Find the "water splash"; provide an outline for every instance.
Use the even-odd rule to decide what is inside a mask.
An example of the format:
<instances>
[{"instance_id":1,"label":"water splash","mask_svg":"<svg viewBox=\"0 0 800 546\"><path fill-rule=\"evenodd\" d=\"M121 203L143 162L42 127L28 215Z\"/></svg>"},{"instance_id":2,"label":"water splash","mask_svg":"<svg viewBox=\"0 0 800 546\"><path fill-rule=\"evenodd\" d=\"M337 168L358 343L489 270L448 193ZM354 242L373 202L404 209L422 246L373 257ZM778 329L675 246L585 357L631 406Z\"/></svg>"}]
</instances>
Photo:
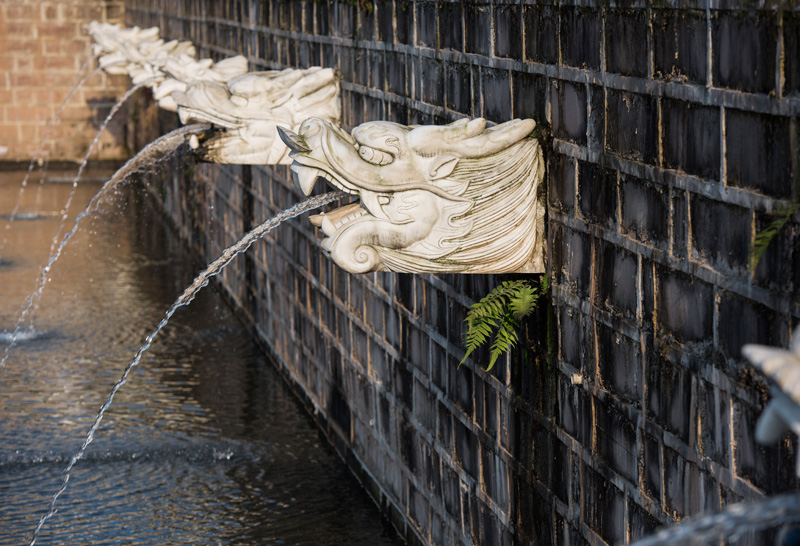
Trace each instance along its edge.
<instances>
[{"instance_id":1,"label":"water splash","mask_svg":"<svg viewBox=\"0 0 800 546\"><path fill-rule=\"evenodd\" d=\"M216 275L239 254L244 252L257 240L263 237L282 222L346 196L346 192L336 191L313 197L287 209L253 229L237 242L224 250L222 254L205 268L183 292L168 310L155 329L146 337L144 345L140 348L124 370L122 376L112 388L106 401L100 409L79 450L70 460L64 471L61 486L51 500L48 512L40 520L32 535L29 546L34 546L40 532L44 525L56 512L56 505L59 497L66 489L74 466L83 456L86 449L93 440L106 412L111 405L116 394L127 381L130 373L139 363L143 355L150 347L154 339L178 309L191 303L199 291L209 283L210 279Z\"/></svg>"},{"instance_id":2,"label":"water splash","mask_svg":"<svg viewBox=\"0 0 800 546\"><path fill-rule=\"evenodd\" d=\"M77 230L81 219L89 214L100 199L110 190L133 173L155 162L155 158L168 156L183 143L188 135L208 130L211 125L202 123L182 127L165 135L154 141L144 148L117 171L101 188L89 202L83 212L76 217L72 229L58 242L58 236L61 231L61 225L53 243L48 261L41 271L34 292L26 299L18 316L13 331L10 335L3 334L10 339L4 350L3 356L0 360L0 367L4 366L10 351L23 336L23 325L34 305L39 300L48 280L48 275L55 263L61 255L64 248ZM66 216L66 211L62 217L62 227ZM71 193L67 208L72 197Z\"/></svg>"},{"instance_id":3,"label":"water splash","mask_svg":"<svg viewBox=\"0 0 800 546\"><path fill-rule=\"evenodd\" d=\"M6 224L6 230L10 229L9 223L14 221L18 216L17 214L29 179L35 166L40 160L45 146L50 136L51 131L60 120L63 111L77 92L87 80L94 76L97 72L101 70L99 66L86 75L82 76L88 68L98 57L96 55L89 58L79 70L79 77L84 76L73 87L70 91L57 111L49 121L43 137L29 164L27 171L24 177L14 206ZM4 247L7 240L4 236L0 249ZM43 173L46 168L46 164L43 168Z\"/></svg>"}]
</instances>

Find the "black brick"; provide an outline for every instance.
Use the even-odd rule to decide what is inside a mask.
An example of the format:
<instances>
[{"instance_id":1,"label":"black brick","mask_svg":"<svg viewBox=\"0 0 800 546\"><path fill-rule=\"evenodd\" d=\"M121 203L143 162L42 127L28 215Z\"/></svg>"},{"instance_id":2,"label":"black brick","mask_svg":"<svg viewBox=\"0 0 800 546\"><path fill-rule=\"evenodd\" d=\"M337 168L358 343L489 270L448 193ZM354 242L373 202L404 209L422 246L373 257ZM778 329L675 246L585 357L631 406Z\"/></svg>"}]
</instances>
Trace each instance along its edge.
<instances>
[{"instance_id":1,"label":"black brick","mask_svg":"<svg viewBox=\"0 0 800 546\"><path fill-rule=\"evenodd\" d=\"M383 42L391 43L394 41L393 16L393 6L391 2L375 2L374 5L376 12L377 21L378 39Z\"/></svg>"},{"instance_id":2,"label":"black brick","mask_svg":"<svg viewBox=\"0 0 800 546\"><path fill-rule=\"evenodd\" d=\"M471 30L466 35L466 52L471 53L475 53L487 56L491 54L492 39L491 30L491 18L490 7L486 5L477 5L470 3L465 6L465 27Z\"/></svg>"},{"instance_id":3,"label":"black brick","mask_svg":"<svg viewBox=\"0 0 800 546\"><path fill-rule=\"evenodd\" d=\"M677 10L653 9L652 14L652 23L654 58L654 73L659 77L680 81L685 79L691 82L705 83L707 79L708 59L708 41L706 15L705 11L697 11L685 9Z\"/></svg>"},{"instance_id":4,"label":"black brick","mask_svg":"<svg viewBox=\"0 0 800 546\"><path fill-rule=\"evenodd\" d=\"M713 201L695 195L690 202L691 216L692 253L694 257L708 260L714 265L721 265L728 268L746 268L748 264L750 248L751 228L751 212L747 209L717 201ZM726 226L720 230L719 226Z\"/></svg>"},{"instance_id":5,"label":"black brick","mask_svg":"<svg viewBox=\"0 0 800 546\"><path fill-rule=\"evenodd\" d=\"M603 87L594 85L589 85L590 97L590 107L588 125L587 129L589 138L588 143L590 149L599 151L603 150L605 143L605 135L606 131L605 124L605 91Z\"/></svg>"},{"instance_id":6,"label":"black brick","mask_svg":"<svg viewBox=\"0 0 800 546\"><path fill-rule=\"evenodd\" d=\"M648 24L647 11L643 9L627 10L610 9L606 11L605 22L606 71L632 76L646 77L648 73L648 48L646 47L648 31Z\"/></svg>"},{"instance_id":7,"label":"black brick","mask_svg":"<svg viewBox=\"0 0 800 546\"><path fill-rule=\"evenodd\" d=\"M783 346L788 336L788 326L781 315L763 306L725 291L721 293L720 308L719 312L721 317L735 317L735 320L725 321L724 327L720 327L718 332L720 347L729 358L740 359L741 355L740 349L744 344L751 343L772 346Z\"/></svg>"},{"instance_id":8,"label":"black brick","mask_svg":"<svg viewBox=\"0 0 800 546\"><path fill-rule=\"evenodd\" d=\"M800 92L800 14L793 12L784 12L783 17L784 77L784 86L783 90L784 94L795 94Z\"/></svg>"},{"instance_id":9,"label":"black brick","mask_svg":"<svg viewBox=\"0 0 800 546\"><path fill-rule=\"evenodd\" d=\"M495 56L500 57L508 57L521 60L522 56L523 39L522 41L520 6L507 4L507 5L500 4L494 8L495 22Z\"/></svg>"},{"instance_id":10,"label":"black brick","mask_svg":"<svg viewBox=\"0 0 800 546\"><path fill-rule=\"evenodd\" d=\"M648 394L647 407L650 418L667 430L673 433L688 445L692 439L693 418L695 414L694 407L696 396L695 377L688 369L678 364L674 364L649 351L648 356L647 374Z\"/></svg>"},{"instance_id":11,"label":"black brick","mask_svg":"<svg viewBox=\"0 0 800 546\"><path fill-rule=\"evenodd\" d=\"M550 206L561 211L571 214L574 210L575 192L575 164L573 158L561 154L555 153L550 154L549 160L548 179L550 183L548 189L548 198Z\"/></svg>"},{"instance_id":12,"label":"black brick","mask_svg":"<svg viewBox=\"0 0 800 546\"><path fill-rule=\"evenodd\" d=\"M636 316L638 298L637 297L638 260L636 255L608 243L598 243L598 251L596 265L596 304L600 307L604 307L624 316L631 318Z\"/></svg>"},{"instance_id":13,"label":"black brick","mask_svg":"<svg viewBox=\"0 0 800 546\"><path fill-rule=\"evenodd\" d=\"M625 497L623 493L593 470L588 467L584 467L583 472L584 489L585 493L582 500L582 519L590 528L596 532L609 544L621 544L625 542L626 528L625 515Z\"/></svg>"},{"instance_id":14,"label":"black brick","mask_svg":"<svg viewBox=\"0 0 800 546\"><path fill-rule=\"evenodd\" d=\"M657 158L657 149L658 133L657 120L658 116L656 98L649 96L608 89L607 94L607 110L606 115L607 123L606 146L612 152L631 159L648 163L654 163Z\"/></svg>"},{"instance_id":15,"label":"black brick","mask_svg":"<svg viewBox=\"0 0 800 546\"><path fill-rule=\"evenodd\" d=\"M643 508L630 501L629 505L629 515L628 513L630 532L630 538L631 542L637 541L653 534L662 526L661 522L655 517L651 515Z\"/></svg>"},{"instance_id":16,"label":"black brick","mask_svg":"<svg viewBox=\"0 0 800 546\"><path fill-rule=\"evenodd\" d=\"M438 60L425 57L422 61L422 101L441 106L443 102L444 94L444 70L442 62Z\"/></svg>"},{"instance_id":17,"label":"black brick","mask_svg":"<svg viewBox=\"0 0 800 546\"><path fill-rule=\"evenodd\" d=\"M456 421L454 429L455 437L455 450L456 460L469 475L476 479L478 478L478 450L479 444L477 439L474 434L465 426L460 421Z\"/></svg>"},{"instance_id":18,"label":"black brick","mask_svg":"<svg viewBox=\"0 0 800 546\"><path fill-rule=\"evenodd\" d=\"M768 93L775 89L775 64L777 48L777 24L774 12L715 11L712 15L711 22L712 26L713 78L714 85L752 92Z\"/></svg>"},{"instance_id":19,"label":"black brick","mask_svg":"<svg viewBox=\"0 0 800 546\"><path fill-rule=\"evenodd\" d=\"M669 231L669 204L668 193L665 188L621 173L620 178L621 232L633 237L646 244L661 246L668 241Z\"/></svg>"},{"instance_id":20,"label":"black brick","mask_svg":"<svg viewBox=\"0 0 800 546\"><path fill-rule=\"evenodd\" d=\"M609 404L595 398L594 404L595 408L596 429L595 433L597 456L633 484L638 484L638 451L636 437L636 425L621 413L617 411Z\"/></svg>"},{"instance_id":21,"label":"black brick","mask_svg":"<svg viewBox=\"0 0 800 546\"><path fill-rule=\"evenodd\" d=\"M421 46L426 46L435 48L438 46L437 39L437 8L435 2L422 2L418 1L416 4L417 44Z\"/></svg>"},{"instance_id":22,"label":"black brick","mask_svg":"<svg viewBox=\"0 0 800 546\"><path fill-rule=\"evenodd\" d=\"M386 73L383 51L370 51L369 58L370 72L369 77L370 87L383 91L385 89ZM367 118L370 119L384 119L382 118Z\"/></svg>"},{"instance_id":23,"label":"black brick","mask_svg":"<svg viewBox=\"0 0 800 546\"><path fill-rule=\"evenodd\" d=\"M397 42L404 44L410 44L413 39L414 3L412 0L396 0L395 4L396 24L395 29Z\"/></svg>"},{"instance_id":24,"label":"black brick","mask_svg":"<svg viewBox=\"0 0 800 546\"><path fill-rule=\"evenodd\" d=\"M558 20L556 8L549 6L540 6L525 6L523 15L525 28L525 60L542 63L555 64L558 60L558 40L556 39L558 30Z\"/></svg>"},{"instance_id":25,"label":"black brick","mask_svg":"<svg viewBox=\"0 0 800 546\"><path fill-rule=\"evenodd\" d=\"M459 51L463 51L463 11L461 2L442 2L439 8L439 44L441 48Z\"/></svg>"},{"instance_id":26,"label":"black brick","mask_svg":"<svg viewBox=\"0 0 800 546\"><path fill-rule=\"evenodd\" d=\"M616 171L591 163L579 162L578 175L578 198L581 214L590 222L610 227L616 224L617 194Z\"/></svg>"},{"instance_id":27,"label":"black brick","mask_svg":"<svg viewBox=\"0 0 800 546\"><path fill-rule=\"evenodd\" d=\"M677 190L673 190L671 202L673 219L672 228L672 252L678 259L686 259L688 250L688 233L689 229L688 212L688 205L686 192Z\"/></svg>"},{"instance_id":28,"label":"black brick","mask_svg":"<svg viewBox=\"0 0 800 546\"><path fill-rule=\"evenodd\" d=\"M490 120L501 123L511 119L511 93L510 72L503 70L485 68L481 70L482 78L482 92L484 99L484 117Z\"/></svg>"},{"instance_id":29,"label":"black brick","mask_svg":"<svg viewBox=\"0 0 800 546\"><path fill-rule=\"evenodd\" d=\"M606 326L598 324L597 329L598 361L598 368L603 386L622 400L627 400L638 406L641 400L643 380L642 375L641 353L637 342L621 335Z\"/></svg>"},{"instance_id":30,"label":"black brick","mask_svg":"<svg viewBox=\"0 0 800 546\"><path fill-rule=\"evenodd\" d=\"M586 392L580 386L571 386L568 380L560 375L558 394L558 422L566 433L574 437L583 445L591 445L592 433L592 411L590 399Z\"/></svg>"},{"instance_id":31,"label":"black brick","mask_svg":"<svg viewBox=\"0 0 800 546\"><path fill-rule=\"evenodd\" d=\"M786 293L790 292L795 281L792 277L793 273L797 274L797 267L792 263L800 257L800 252L795 251L794 239L797 232L797 226L790 222L782 228L772 239L760 259L756 268L756 281L759 285L768 287L773 291ZM776 220L776 216L756 214L756 235L767 229L770 224ZM793 260L786 259L789 256L793 256Z\"/></svg>"},{"instance_id":32,"label":"black brick","mask_svg":"<svg viewBox=\"0 0 800 546\"><path fill-rule=\"evenodd\" d=\"M584 234L573 231L568 228L556 232L553 245L554 251L553 267L555 276L559 283L565 284L583 296L587 295L590 284L591 262L591 240Z\"/></svg>"},{"instance_id":33,"label":"black brick","mask_svg":"<svg viewBox=\"0 0 800 546\"><path fill-rule=\"evenodd\" d=\"M695 105L683 101L664 99L662 103L662 115L664 130L663 143L664 167L677 169L706 178L718 179L720 171L720 108Z\"/></svg>"},{"instance_id":34,"label":"black brick","mask_svg":"<svg viewBox=\"0 0 800 546\"><path fill-rule=\"evenodd\" d=\"M585 86L566 81L553 81L550 86L551 120L554 135L558 138L568 140L582 144L586 144L587 132L587 95Z\"/></svg>"},{"instance_id":35,"label":"black brick","mask_svg":"<svg viewBox=\"0 0 800 546\"><path fill-rule=\"evenodd\" d=\"M394 382L395 398L407 408L412 411L413 407L413 376L410 370L400 363L396 363L394 367L395 371L395 378Z\"/></svg>"},{"instance_id":36,"label":"black brick","mask_svg":"<svg viewBox=\"0 0 800 546\"><path fill-rule=\"evenodd\" d=\"M563 63L570 66L588 68L598 70L600 66L601 36L602 31L601 16L601 8L584 8L567 6L561 9L560 17L561 23L560 40Z\"/></svg>"},{"instance_id":37,"label":"black brick","mask_svg":"<svg viewBox=\"0 0 800 546\"><path fill-rule=\"evenodd\" d=\"M547 106L547 81L546 77L536 74L521 72L512 72L513 98L513 117L522 119L529 118L536 120L538 126L546 123L547 116L546 112Z\"/></svg>"},{"instance_id":38,"label":"black brick","mask_svg":"<svg viewBox=\"0 0 800 546\"><path fill-rule=\"evenodd\" d=\"M386 77L387 89L389 92L404 96L406 95L406 84L407 80L406 67L406 55L398 52L386 51Z\"/></svg>"},{"instance_id":39,"label":"black brick","mask_svg":"<svg viewBox=\"0 0 800 546\"><path fill-rule=\"evenodd\" d=\"M643 479L645 493L652 499L661 500L661 468L660 453L661 449L658 441L649 435L644 434L644 453L643 470L644 474Z\"/></svg>"},{"instance_id":40,"label":"black brick","mask_svg":"<svg viewBox=\"0 0 800 546\"><path fill-rule=\"evenodd\" d=\"M726 466L730 463L728 454L731 443L730 426L730 405L727 394L704 381L700 381L699 412L699 421L701 434L700 443L703 454L708 457Z\"/></svg>"},{"instance_id":41,"label":"black brick","mask_svg":"<svg viewBox=\"0 0 800 546\"><path fill-rule=\"evenodd\" d=\"M735 463L737 475L749 480L756 486L763 489L765 494L769 495L798 488L800 482L794 474L794 457L793 440L787 439L771 446L763 446L755 442L754 434L758 417L760 412L738 400L734 400L733 417L733 434L736 439L733 456Z\"/></svg>"},{"instance_id":42,"label":"black brick","mask_svg":"<svg viewBox=\"0 0 800 546\"><path fill-rule=\"evenodd\" d=\"M786 198L792 195L794 180L792 175L791 126L788 118L784 117L754 114L732 109L726 109L726 145L727 177L728 183L734 186L755 189L765 194L780 198Z\"/></svg>"},{"instance_id":43,"label":"black brick","mask_svg":"<svg viewBox=\"0 0 800 546\"><path fill-rule=\"evenodd\" d=\"M700 342L712 339L713 311L714 303L712 286L704 282L674 271L670 271L659 267L657 271L657 314L660 327L673 336L680 342Z\"/></svg>"}]
</instances>

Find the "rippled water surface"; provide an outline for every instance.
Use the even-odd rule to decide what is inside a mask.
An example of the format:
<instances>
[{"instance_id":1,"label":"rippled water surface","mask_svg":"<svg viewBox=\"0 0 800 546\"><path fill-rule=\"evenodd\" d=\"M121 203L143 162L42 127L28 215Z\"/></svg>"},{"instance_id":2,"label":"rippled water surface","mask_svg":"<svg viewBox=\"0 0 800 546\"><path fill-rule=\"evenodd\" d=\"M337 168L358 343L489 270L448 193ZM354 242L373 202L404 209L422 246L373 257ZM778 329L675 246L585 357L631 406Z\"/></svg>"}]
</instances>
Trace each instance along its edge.
<instances>
[{"instance_id":1,"label":"rippled water surface","mask_svg":"<svg viewBox=\"0 0 800 546\"><path fill-rule=\"evenodd\" d=\"M176 544L362 544L366 545L399 544L381 520L376 508L350 475L219 296L209 287L187 308L178 311L114 401L84 459L76 465L66 493L59 498L58 513L46 524L37 544ZM78 448L108 392L149 332L203 264L194 264L137 192L123 189L90 216L54 267L49 283L27 329L0 372L0 545L25 544L61 481L61 471ZM46 262L70 184L29 184L20 211L24 216L8 223L23 174L0 174L0 348L25 298L33 290L39 269ZM102 181L80 185L73 207L73 218L99 188Z\"/></svg>"}]
</instances>

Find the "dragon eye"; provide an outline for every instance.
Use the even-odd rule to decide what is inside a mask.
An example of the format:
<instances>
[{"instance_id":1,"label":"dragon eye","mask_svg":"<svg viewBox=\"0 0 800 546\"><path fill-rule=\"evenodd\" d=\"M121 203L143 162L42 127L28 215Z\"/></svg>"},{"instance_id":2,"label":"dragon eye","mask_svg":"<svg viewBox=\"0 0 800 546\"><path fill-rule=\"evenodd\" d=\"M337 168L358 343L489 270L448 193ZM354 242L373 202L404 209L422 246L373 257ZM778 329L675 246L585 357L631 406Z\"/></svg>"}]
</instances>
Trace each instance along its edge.
<instances>
[{"instance_id":1,"label":"dragon eye","mask_svg":"<svg viewBox=\"0 0 800 546\"><path fill-rule=\"evenodd\" d=\"M377 165L386 165L393 162L394 158L391 154L383 151L368 147L362 144L358 151L360 156L367 162Z\"/></svg>"}]
</instances>

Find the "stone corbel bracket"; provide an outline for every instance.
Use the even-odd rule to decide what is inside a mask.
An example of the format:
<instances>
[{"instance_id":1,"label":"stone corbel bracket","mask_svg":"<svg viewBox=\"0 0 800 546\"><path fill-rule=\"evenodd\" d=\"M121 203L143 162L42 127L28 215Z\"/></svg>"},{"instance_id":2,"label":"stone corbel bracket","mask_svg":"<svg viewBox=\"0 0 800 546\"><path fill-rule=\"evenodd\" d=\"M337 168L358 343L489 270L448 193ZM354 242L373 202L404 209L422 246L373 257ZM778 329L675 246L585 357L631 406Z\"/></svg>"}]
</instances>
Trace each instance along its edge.
<instances>
[{"instance_id":1,"label":"stone corbel bracket","mask_svg":"<svg viewBox=\"0 0 800 546\"><path fill-rule=\"evenodd\" d=\"M792 430L800 439L800 326L792 334L788 350L760 345L749 344L742 347L742 353L755 367L761 371L777 385L771 388L772 398L758 420L755 439L761 444L772 444L780 440L786 432ZM796 463L796 475L800 477L800 454ZM797 451L800 453L800 444Z\"/></svg>"},{"instance_id":2,"label":"stone corbel bracket","mask_svg":"<svg viewBox=\"0 0 800 546\"><path fill-rule=\"evenodd\" d=\"M320 118L338 126L341 117L339 76L334 69L314 67L306 69L287 69L280 71L253 72L230 79L227 83L200 80L191 82L183 92L176 92L171 95L177 106L182 123L196 121L213 123L215 129L199 142L193 144L202 160L217 163L263 165L290 164L289 151L278 136L276 127L281 126L297 129L304 120L311 117Z\"/></svg>"},{"instance_id":3,"label":"stone corbel bracket","mask_svg":"<svg viewBox=\"0 0 800 546\"><path fill-rule=\"evenodd\" d=\"M543 184L545 169L540 144L531 135L536 123L532 120L513 120L487 129L485 119L460 120L445 126L408 126L382 121L364 123L348 133L329 121L313 118L305 121L296 132L281 129L281 138L292 149L294 181L305 194L310 195L318 176L360 200L312 219L325 235L322 245L340 267L354 274L380 270L400 272L519 273L544 273L544 215Z\"/></svg>"}]
</instances>

